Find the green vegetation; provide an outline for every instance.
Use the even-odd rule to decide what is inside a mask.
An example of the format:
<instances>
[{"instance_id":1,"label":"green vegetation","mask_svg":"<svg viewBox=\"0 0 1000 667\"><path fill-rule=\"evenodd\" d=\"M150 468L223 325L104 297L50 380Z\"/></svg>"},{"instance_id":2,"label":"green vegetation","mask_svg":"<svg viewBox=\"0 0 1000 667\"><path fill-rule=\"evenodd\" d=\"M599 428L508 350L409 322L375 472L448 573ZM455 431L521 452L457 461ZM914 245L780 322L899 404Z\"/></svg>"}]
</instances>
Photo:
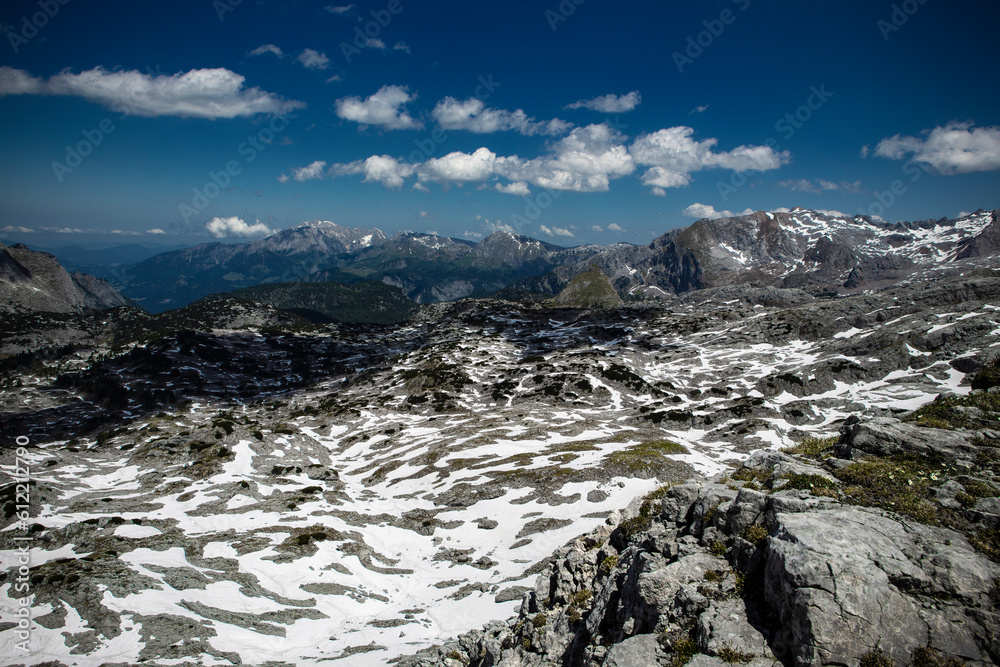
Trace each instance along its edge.
<instances>
[{"instance_id":1,"label":"green vegetation","mask_svg":"<svg viewBox=\"0 0 1000 667\"><path fill-rule=\"evenodd\" d=\"M605 558L602 562L599 568L600 572L606 574L610 573L619 562L619 556L612 555Z\"/></svg>"},{"instance_id":2,"label":"green vegetation","mask_svg":"<svg viewBox=\"0 0 1000 667\"><path fill-rule=\"evenodd\" d=\"M985 429L996 429L1000 424L1000 394L973 393L966 396L940 396L931 403L924 406L904 417L905 421L932 428L949 429L959 428L980 430ZM971 412L965 408L976 408Z\"/></svg>"},{"instance_id":3,"label":"green vegetation","mask_svg":"<svg viewBox=\"0 0 1000 667\"><path fill-rule=\"evenodd\" d=\"M652 521L652 501L646 500L640 506L639 514L635 517L622 521L618 528L619 535L626 543L634 537L648 529Z\"/></svg>"},{"instance_id":4,"label":"green vegetation","mask_svg":"<svg viewBox=\"0 0 1000 667\"><path fill-rule=\"evenodd\" d=\"M716 540L710 545L710 552L714 555L719 557L723 557L727 550L726 546L722 541Z\"/></svg>"},{"instance_id":5,"label":"green vegetation","mask_svg":"<svg viewBox=\"0 0 1000 667\"><path fill-rule=\"evenodd\" d=\"M690 637L683 637L670 643L669 647L664 647L670 652L671 656L670 662L668 663L669 667L682 667L690 661L698 652L698 644Z\"/></svg>"},{"instance_id":6,"label":"green vegetation","mask_svg":"<svg viewBox=\"0 0 1000 667\"><path fill-rule=\"evenodd\" d=\"M607 277L599 267L591 266L589 270L574 277L551 303L557 307L580 308L611 308L622 305L623 301Z\"/></svg>"},{"instance_id":7,"label":"green vegetation","mask_svg":"<svg viewBox=\"0 0 1000 667\"><path fill-rule=\"evenodd\" d=\"M881 651L877 649L864 654L860 659L858 667L895 667L893 661Z\"/></svg>"},{"instance_id":8,"label":"green vegetation","mask_svg":"<svg viewBox=\"0 0 1000 667\"><path fill-rule=\"evenodd\" d=\"M742 537L756 546L760 546L764 544L767 539L769 534L767 529L760 524L755 523L747 527L742 533Z\"/></svg>"},{"instance_id":9,"label":"green vegetation","mask_svg":"<svg viewBox=\"0 0 1000 667\"><path fill-rule=\"evenodd\" d=\"M839 439L838 437L822 438L809 437L792 447L782 450L787 453L801 456L815 460L823 461L833 455L833 450Z\"/></svg>"},{"instance_id":10,"label":"green vegetation","mask_svg":"<svg viewBox=\"0 0 1000 667\"><path fill-rule=\"evenodd\" d=\"M548 621L546 614L543 612L536 614L532 619L532 623L534 627L539 629L544 627L547 625Z\"/></svg>"},{"instance_id":11,"label":"green vegetation","mask_svg":"<svg viewBox=\"0 0 1000 667\"><path fill-rule=\"evenodd\" d=\"M938 512L930 502L930 489L942 474L943 468L924 459L910 456L897 456L859 461L836 472L836 476L845 483L844 494L847 501L853 504L878 507L905 515L922 523L936 526L940 523Z\"/></svg>"},{"instance_id":12,"label":"green vegetation","mask_svg":"<svg viewBox=\"0 0 1000 667\"><path fill-rule=\"evenodd\" d=\"M718 651L718 656L722 661L730 664L739 663L750 663L756 656L752 653L744 652L735 648L728 644L724 644Z\"/></svg>"},{"instance_id":13,"label":"green vegetation","mask_svg":"<svg viewBox=\"0 0 1000 667\"><path fill-rule=\"evenodd\" d=\"M612 453L605 458L605 464L632 472L636 472L656 467L664 462L671 455L688 454L688 450L682 445L666 440L657 440L644 442Z\"/></svg>"},{"instance_id":14,"label":"green vegetation","mask_svg":"<svg viewBox=\"0 0 1000 667\"><path fill-rule=\"evenodd\" d=\"M781 490L805 490L810 491L813 496L824 496L836 498L839 496L836 483L820 475L804 474L791 474L780 479L787 480L787 483L781 487Z\"/></svg>"},{"instance_id":15,"label":"green vegetation","mask_svg":"<svg viewBox=\"0 0 1000 667\"><path fill-rule=\"evenodd\" d=\"M965 663L960 659L954 657L948 658L944 657L936 649L929 647L921 647L914 650L911 658L910 667L962 667Z\"/></svg>"},{"instance_id":16,"label":"green vegetation","mask_svg":"<svg viewBox=\"0 0 1000 667\"><path fill-rule=\"evenodd\" d=\"M724 579L724 574L717 570L709 570L704 573L704 580L711 582L718 582Z\"/></svg>"}]
</instances>

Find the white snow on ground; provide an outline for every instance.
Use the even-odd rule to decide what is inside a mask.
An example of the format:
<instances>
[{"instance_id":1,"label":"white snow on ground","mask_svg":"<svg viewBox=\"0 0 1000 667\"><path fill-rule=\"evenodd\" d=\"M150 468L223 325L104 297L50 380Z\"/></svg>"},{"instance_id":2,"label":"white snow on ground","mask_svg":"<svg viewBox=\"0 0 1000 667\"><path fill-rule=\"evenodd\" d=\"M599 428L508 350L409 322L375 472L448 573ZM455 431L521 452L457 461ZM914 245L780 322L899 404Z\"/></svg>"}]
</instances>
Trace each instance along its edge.
<instances>
[{"instance_id":1,"label":"white snow on ground","mask_svg":"<svg viewBox=\"0 0 1000 667\"><path fill-rule=\"evenodd\" d=\"M721 473L754 449L784 447L803 434L832 435L836 421L865 408L915 409L943 391L967 393L963 374L908 345L910 366L873 381L844 383L803 395L784 391L765 396L758 388L765 379L788 373L809 380L819 364L837 361L869 363L827 351L823 343L795 340L782 345L754 342L735 346L728 337L747 323L746 319L729 327L675 336L655 322L636 326L631 339L646 336L648 347L624 343L558 347L582 334L580 327L552 322L550 351L538 355L548 366L534 372L511 340L472 329L459 333L455 345L431 361L456 365L473 380L456 399L459 408L416 413L404 403L410 391L398 377L432 362L419 354L408 355L357 391L364 405L341 416L288 420L293 434L278 434L266 427L264 439L234 438L226 442L233 455L206 479L189 479L182 468L151 471L129 463L129 451L86 449L64 465L38 468L36 479L59 491L59 499L34 520L52 528L110 516L98 501L109 496L136 502L136 510L120 512L106 529L125 567L151 582L121 595L105 589L103 606L121 614L121 633L84 655L72 655L68 634L90 629L79 611L66 604L65 628L35 628L29 665L56 659L75 666L137 661L143 647L141 615L167 614L203 624L208 645L220 655L202 654L199 664L227 664L221 653L237 653L246 665L281 660L304 666L335 664L350 667L377 664L514 613L520 600L496 603L496 593L513 586L532 587L535 577L524 572L567 541L599 525L607 514L657 487L657 479L590 475L605 468L609 454L652 439L667 439L686 446L688 453L670 457L704 475ZM736 400L755 401L763 409L802 404L805 418L794 426L782 417L762 417L743 435L733 433L744 417L685 427L683 421L643 422L634 419L637 409L709 416ZM585 380L591 387L574 399L548 403L530 397L547 381L564 375L566 391ZM663 395L608 379L612 364L623 365L652 386L673 387ZM70 544L48 552L36 541L31 552L32 565L88 555ZM997 308L988 306L960 318L947 312L920 334L929 334L972 318L998 318ZM551 497L515 480L538 470L565 475L563 483L553 477ZM509 475L496 493L449 506L448 494L494 484ZM197 403L183 416L193 424L208 423L221 406ZM836 336L843 344L877 332L885 323L864 329L852 327ZM335 485L308 476L309 464L339 473ZM10 583L0 589L0 614L7 619L17 603L5 595ZM503 376L511 381L511 395L494 398L490 389ZM14 655L12 632L0 632L0 655ZM202 582L201 587L172 587L182 572ZM404 518L418 509L434 520L427 530L417 530L421 519ZM0 550L0 566L10 569L16 553ZM194 664L191 660L160 659L146 665ZM296 398L303 405L326 396L319 391ZM375 649L344 657L344 651L370 645ZM378 402L362 392L381 391Z\"/></svg>"}]
</instances>

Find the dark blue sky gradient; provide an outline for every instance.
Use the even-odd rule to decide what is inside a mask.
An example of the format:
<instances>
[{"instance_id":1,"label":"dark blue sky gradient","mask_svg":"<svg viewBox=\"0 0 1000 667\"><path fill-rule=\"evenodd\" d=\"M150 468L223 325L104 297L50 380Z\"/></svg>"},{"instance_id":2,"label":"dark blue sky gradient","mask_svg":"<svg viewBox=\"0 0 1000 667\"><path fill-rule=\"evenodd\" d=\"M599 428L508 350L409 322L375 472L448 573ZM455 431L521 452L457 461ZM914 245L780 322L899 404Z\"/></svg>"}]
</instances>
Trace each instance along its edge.
<instances>
[{"instance_id":1,"label":"dark blue sky gradient","mask_svg":"<svg viewBox=\"0 0 1000 667\"><path fill-rule=\"evenodd\" d=\"M720 211L801 206L855 213L868 209L897 178L908 188L883 214L886 219L923 219L1000 206L998 171L949 174L925 172L915 184L902 170L907 163L859 153L896 134L913 136L957 121L987 128L1000 125L1000 50L995 47L1000 10L995 3L925 1L886 41L877 23L893 14L893 2L839 1L714 0L698 2L583 2L553 30L545 11L558 11L558 0L488 2L399 0L404 8L379 34L390 49L365 49L347 63L340 47L388 1L359 2L349 14L331 15L325 2L241 1L220 20L210 0L166 2L69 2L16 54L7 35L21 32L22 18L40 11L36 2L6 1L0 9L0 64L47 79L63 70L135 70L170 75L203 68L225 68L246 77L246 85L306 104L279 138L248 164L238 150L242 142L268 124L267 115L226 119L126 116L76 96L8 95L0 100L0 240L52 247L78 241L199 243L211 239L203 224L211 218L235 216L279 229L320 217L347 225L470 236L490 232L483 219L564 245L626 241L640 243L694 219L683 211L696 202ZM730 182L733 172L719 168L694 171L689 184L655 196L641 183L642 165L631 175L611 180L608 192L562 192L535 218L518 217L544 190L533 185L530 200L475 187L427 183L430 192L412 191L413 178L397 191L354 175L282 184L277 177L314 162L345 163L381 154L406 158L436 127L429 112L446 95L463 100L474 94L482 76L502 83L486 102L492 108L524 111L537 120L560 118L578 126L617 121L628 146L637 136L676 126L691 126L698 141L716 138L718 152L773 141L792 158L778 169L744 174L747 183L724 197L717 183ZM335 114L335 100L348 96L366 98L385 85L405 86L417 97L405 108L425 126L415 130L362 129ZM434 157L486 147L500 156L539 157L559 138L500 133L478 134L455 130L435 150ZM241 173L194 220L183 220L178 207L230 160L240 161ZM116 127L81 165L58 182L51 164L107 117ZM563 107L577 100L640 90L643 102L633 111L616 115ZM736 18L680 73L672 57L726 10ZM808 101L813 86L834 93L790 138L775 125ZM818 193L795 191L780 183L804 179L861 185ZM295 59L306 47L326 54L331 65L323 71L306 69ZM286 57L247 55L262 44L276 44ZM546 237L541 227L571 230L574 236ZM57 228L86 229L85 235L52 232ZM403 41L411 52L390 50Z\"/></svg>"}]
</instances>

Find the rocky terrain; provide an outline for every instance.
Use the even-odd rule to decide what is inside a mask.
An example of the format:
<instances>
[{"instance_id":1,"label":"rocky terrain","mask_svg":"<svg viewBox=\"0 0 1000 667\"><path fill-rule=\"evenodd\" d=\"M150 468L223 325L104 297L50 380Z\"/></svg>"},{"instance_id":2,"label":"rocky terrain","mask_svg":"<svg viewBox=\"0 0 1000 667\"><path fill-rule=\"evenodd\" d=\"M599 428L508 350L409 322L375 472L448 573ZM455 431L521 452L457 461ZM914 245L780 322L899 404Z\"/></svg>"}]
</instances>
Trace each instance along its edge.
<instances>
[{"instance_id":1,"label":"rocky terrain","mask_svg":"<svg viewBox=\"0 0 1000 667\"><path fill-rule=\"evenodd\" d=\"M87 311L99 311L124 305L128 302L105 280L77 272L71 274L64 269L56 258L49 254L33 251L20 243L9 247L0 244L0 312L6 317L13 317L20 313L27 312L79 313Z\"/></svg>"},{"instance_id":2,"label":"rocky terrain","mask_svg":"<svg viewBox=\"0 0 1000 667\"><path fill-rule=\"evenodd\" d=\"M214 243L160 254L122 272L122 292L153 313L179 307L210 294L270 283L334 281L353 284L364 279L399 287L416 303L432 303L492 295L506 286L555 295L567 286L572 278L596 265L610 278L619 295L645 299L728 285L806 289L812 293L848 293L862 289L879 288L934 267L995 256L1000 250L1000 222L995 211L981 211L953 220L888 223L863 217L797 208L714 220L699 220L686 229L671 230L644 247L621 243L605 247L593 245L564 248L508 231L498 231L479 242L406 232L387 237L381 230L356 229L316 220L251 243L232 245Z\"/></svg>"},{"instance_id":3,"label":"rocky terrain","mask_svg":"<svg viewBox=\"0 0 1000 667\"><path fill-rule=\"evenodd\" d=\"M783 661L787 664L882 664L871 660L996 660L996 541L996 405L971 393L973 380L988 383L1000 341L1000 275L969 260L919 281L846 297L818 297L796 288L725 286L603 309L557 308L542 302L475 299L423 306L401 325L313 324L279 311L234 300L214 300L155 317L124 308L78 322L73 351L6 370L0 389L0 435L30 437L31 517L16 518L12 461L3 461L0 618L8 619L18 603L11 579L19 536L31 536L32 652L18 654L13 624L0 624L0 652L12 664L85 665L373 665L399 660L428 664L632 664ZM27 318L4 336L28 344L52 329L53 320Z\"/></svg>"}]
</instances>

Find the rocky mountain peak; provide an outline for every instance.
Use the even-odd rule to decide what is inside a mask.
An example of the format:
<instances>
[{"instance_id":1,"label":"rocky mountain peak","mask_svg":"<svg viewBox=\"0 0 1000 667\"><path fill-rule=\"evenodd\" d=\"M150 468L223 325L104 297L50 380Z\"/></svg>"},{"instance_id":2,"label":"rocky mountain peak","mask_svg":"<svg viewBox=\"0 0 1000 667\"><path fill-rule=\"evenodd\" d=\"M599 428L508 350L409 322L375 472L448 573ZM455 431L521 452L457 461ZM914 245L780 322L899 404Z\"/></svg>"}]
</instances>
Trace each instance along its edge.
<instances>
[{"instance_id":1,"label":"rocky mountain peak","mask_svg":"<svg viewBox=\"0 0 1000 667\"><path fill-rule=\"evenodd\" d=\"M107 309L127 304L127 300L104 280L82 273L69 274L54 256L48 253L34 251L21 243L8 247L0 245L0 310L11 311L28 311L65 313Z\"/></svg>"}]
</instances>

